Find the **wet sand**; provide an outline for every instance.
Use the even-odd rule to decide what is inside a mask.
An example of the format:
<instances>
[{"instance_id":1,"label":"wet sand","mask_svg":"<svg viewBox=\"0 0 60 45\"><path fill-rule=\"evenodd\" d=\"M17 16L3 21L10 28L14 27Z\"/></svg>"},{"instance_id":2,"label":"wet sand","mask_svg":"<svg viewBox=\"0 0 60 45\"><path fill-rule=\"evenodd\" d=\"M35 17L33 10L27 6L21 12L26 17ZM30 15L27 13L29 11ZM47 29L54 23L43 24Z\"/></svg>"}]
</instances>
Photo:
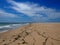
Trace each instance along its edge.
<instances>
[{"instance_id":1,"label":"wet sand","mask_svg":"<svg viewBox=\"0 0 60 45\"><path fill-rule=\"evenodd\" d=\"M6 32L2 33L0 33L0 45L60 45L60 23L31 23L33 24L29 24L27 25L14 30L10 30Z\"/></svg>"}]
</instances>

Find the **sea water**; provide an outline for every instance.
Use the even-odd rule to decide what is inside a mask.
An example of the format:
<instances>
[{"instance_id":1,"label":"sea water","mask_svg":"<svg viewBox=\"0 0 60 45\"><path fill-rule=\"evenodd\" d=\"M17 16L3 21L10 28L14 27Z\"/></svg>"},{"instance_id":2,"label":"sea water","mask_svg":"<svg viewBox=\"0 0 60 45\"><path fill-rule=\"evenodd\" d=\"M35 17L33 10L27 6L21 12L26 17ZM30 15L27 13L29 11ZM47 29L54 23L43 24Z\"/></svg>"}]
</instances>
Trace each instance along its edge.
<instances>
[{"instance_id":1,"label":"sea water","mask_svg":"<svg viewBox=\"0 0 60 45\"><path fill-rule=\"evenodd\" d=\"M26 23L0 23L0 32L4 32L9 30L14 29L21 26L28 24Z\"/></svg>"}]
</instances>

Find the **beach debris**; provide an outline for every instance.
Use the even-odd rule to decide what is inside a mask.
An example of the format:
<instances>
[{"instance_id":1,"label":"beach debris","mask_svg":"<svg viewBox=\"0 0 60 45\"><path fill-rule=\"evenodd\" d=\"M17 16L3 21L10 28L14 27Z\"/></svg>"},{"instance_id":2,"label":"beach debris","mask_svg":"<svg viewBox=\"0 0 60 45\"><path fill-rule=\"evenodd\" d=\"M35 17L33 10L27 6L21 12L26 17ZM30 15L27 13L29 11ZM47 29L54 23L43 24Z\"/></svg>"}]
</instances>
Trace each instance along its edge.
<instances>
[{"instance_id":1,"label":"beach debris","mask_svg":"<svg viewBox=\"0 0 60 45\"><path fill-rule=\"evenodd\" d=\"M6 40L1 40L4 42Z\"/></svg>"},{"instance_id":2,"label":"beach debris","mask_svg":"<svg viewBox=\"0 0 60 45\"><path fill-rule=\"evenodd\" d=\"M4 44L2 45L6 45L8 44Z\"/></svg>"}]
</instances>

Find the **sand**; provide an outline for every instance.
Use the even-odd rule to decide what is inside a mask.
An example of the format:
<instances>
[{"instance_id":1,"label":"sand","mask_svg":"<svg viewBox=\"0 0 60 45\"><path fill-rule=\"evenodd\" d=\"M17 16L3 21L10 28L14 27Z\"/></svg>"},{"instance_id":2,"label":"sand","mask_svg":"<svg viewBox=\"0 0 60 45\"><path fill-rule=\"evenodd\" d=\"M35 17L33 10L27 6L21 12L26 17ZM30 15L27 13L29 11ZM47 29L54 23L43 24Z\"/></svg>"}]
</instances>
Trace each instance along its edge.
<instances>
[{"instance_id":1,"label":"sand","mask_svg":"<svg viewBox=\"0 0 60 45\"><path fill-rule=\"evenodd\" d=\"M10 30L6 32L2 33L0 33L0 45L60 45L60 23L31 23L33 24L29 24L25 26L18 28L14 30Z\"/></svg>"}]
</instances>

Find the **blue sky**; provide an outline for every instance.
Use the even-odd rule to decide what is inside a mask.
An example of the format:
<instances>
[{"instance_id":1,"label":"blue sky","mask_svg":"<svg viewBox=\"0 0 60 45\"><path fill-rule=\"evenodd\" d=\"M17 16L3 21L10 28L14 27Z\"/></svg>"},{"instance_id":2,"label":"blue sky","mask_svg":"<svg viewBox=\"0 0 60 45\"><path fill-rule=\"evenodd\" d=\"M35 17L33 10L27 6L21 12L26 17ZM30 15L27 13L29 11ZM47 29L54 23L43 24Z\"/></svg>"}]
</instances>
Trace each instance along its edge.
<instances>
[{"instance_id":1,"label":"blue sky","mask_svg":"<svg viewBox=\"0 0 60 45\"><path fill-rule=\"evenodd\" d=\"M0 22L60 22L60 0L0 0Z\"/></svg>"}]
</instances>

